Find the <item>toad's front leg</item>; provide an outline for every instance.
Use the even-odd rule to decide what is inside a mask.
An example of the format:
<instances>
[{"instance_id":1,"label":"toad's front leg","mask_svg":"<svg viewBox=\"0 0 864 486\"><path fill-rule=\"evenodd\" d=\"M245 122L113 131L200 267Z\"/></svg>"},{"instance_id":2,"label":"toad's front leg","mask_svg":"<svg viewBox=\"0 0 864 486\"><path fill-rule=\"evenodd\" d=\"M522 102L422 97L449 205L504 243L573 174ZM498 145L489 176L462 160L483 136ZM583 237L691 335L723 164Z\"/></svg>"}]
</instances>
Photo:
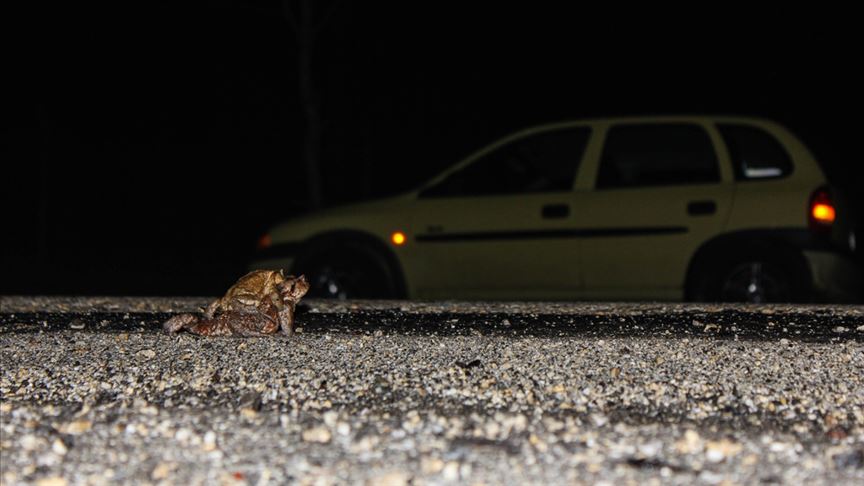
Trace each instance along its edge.
<instances>
[{"instance_id":1,"label":"toad's front leg","mask_svg":"<svg viewBox=\"0 0 864 486\"><path fill-rule=\"evenodd\" d=\"M294 317L295 311L293 303L286 303L286 305L280 310L278 314L281 332L284 335L290 336L294 334L295 326L295 322Z\"/></svg>"},{"instance_id":2,"label":"toad's front leg","mask_svg":"<svg viewBox=\"0 0 864 486\"><path fill-rule=\"evenodd\" d=\"M207 308L203 312L205 319L213 319L217 310L222 306L222 299L218 298L209 304Z\"/></svg>"}]
</instances>

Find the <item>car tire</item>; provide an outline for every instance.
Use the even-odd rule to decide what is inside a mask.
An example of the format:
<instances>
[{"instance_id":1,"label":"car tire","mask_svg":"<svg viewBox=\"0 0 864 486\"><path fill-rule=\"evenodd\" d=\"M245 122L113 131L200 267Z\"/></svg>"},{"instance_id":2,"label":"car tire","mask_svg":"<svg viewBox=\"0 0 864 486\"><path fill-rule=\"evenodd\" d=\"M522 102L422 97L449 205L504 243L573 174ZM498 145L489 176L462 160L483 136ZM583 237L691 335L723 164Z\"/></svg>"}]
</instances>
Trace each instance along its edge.
<instances>
[{"instance_id":1,"label":"car tire","mask_svg":"<svg viewBox=\"0 0 864 486\"><path fill-rule=\"evenodd\" d=\"M305 275L311 285L306 297L340 299L388 299L398 297L391 273L385 262L372 250L359 246L347 246L331 248L303 256L299 260L292 273Z\"/></svg>"},{"instance_id":2,"label":"car tire","mask_svg":"<svg viewBox=\"0 0 864 486\"><path fill-rule=\"evenodd\" d=\"M807 301L809 294L809 276L802 258L796 258L781 251L772 252L760 251L734 254L725 258L718 258L711 264L706 266L701 276L695 279L694 286L689 292L690 300L714 302L772 303Z\"/></svg>"}]
</instances>

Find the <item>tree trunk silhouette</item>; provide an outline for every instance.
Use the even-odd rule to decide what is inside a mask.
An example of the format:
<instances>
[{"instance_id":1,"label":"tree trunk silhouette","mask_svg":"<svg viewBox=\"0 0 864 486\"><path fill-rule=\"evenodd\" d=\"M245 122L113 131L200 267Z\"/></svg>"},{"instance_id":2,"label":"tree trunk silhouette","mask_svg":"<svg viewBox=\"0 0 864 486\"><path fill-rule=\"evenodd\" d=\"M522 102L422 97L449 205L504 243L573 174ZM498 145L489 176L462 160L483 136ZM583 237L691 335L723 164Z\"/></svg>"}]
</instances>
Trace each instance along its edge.
<instances>
[{"instance_id":1,"label":"tree trunk silhouette","mask_svg":"<svg viewBox=\"0 0 864 486\"><path fill-rule=\"evenodd\" d=\"M303 155L310 209L319 209L324 203L321 169L321 153L324 131L321 96L316 87L314 72L314 50L316 38L338 5L338 0L331 3L328 11L317 22L314 17L314 5L319 2L312 0L299 0L296 14L292 7L292 0L283 0L282 5L284 15L294 31L298 46L298 94L305 121L305 130Z\"/></svg>"},{"instance_id":2,"label":"tree trunk silhouette","mask_svg":"<svg viewBox=\"0 0 864 486\"><path fill-rule=\"evenodd\" d=\"M39 103L36 107L37 122L40 126L40 145L38 149L38 169L37 173L38 181L37 222L36 248L38 262L44 262L48 259L49 209L49 199L51 195L48 186L49 171L47 162L46 147L50 145L53 126L49 121L45 104Z\"/></svg>"}]
</instances>

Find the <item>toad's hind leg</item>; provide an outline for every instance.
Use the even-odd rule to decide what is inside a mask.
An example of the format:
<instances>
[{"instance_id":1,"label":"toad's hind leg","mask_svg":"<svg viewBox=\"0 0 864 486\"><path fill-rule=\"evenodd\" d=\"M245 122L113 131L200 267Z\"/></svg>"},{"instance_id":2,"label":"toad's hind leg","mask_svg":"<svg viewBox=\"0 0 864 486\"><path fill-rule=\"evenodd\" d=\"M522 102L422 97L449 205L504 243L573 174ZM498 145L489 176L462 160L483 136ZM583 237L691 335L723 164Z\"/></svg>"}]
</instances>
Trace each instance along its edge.
<instances>
[{"instance_id":1,"label":"toad's hind leg","mask_svg":"<svg viewBox=\"0 0 864 486\"><path fill-rule=\"evenodd\" d=\"M163 330L165 333L172 334L176 333L184 329L188 329L199 321L198 317L192 314L181 314L172 317L163 323Z\"/></svg>"}]
</instances>

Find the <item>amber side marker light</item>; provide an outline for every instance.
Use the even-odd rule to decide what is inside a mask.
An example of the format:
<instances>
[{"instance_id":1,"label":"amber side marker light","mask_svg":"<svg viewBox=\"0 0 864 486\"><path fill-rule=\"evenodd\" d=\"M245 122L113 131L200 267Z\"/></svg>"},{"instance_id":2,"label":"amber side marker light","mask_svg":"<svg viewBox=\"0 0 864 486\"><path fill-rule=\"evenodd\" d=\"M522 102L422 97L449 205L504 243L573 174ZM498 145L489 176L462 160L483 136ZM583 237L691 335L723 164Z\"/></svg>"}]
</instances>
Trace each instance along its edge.
<instances>
[{"instance_id":1,"label":"amber side marker light","mask_svg":"<svg viewBox=\"0 0 864 486\"><path fill-rule=\"evenodd\" d=\"M836 217L836 211L832 200L828 190L824 188L815 190L810 200L809 217L809 221L811 229L818 230L829 230Z\"/></svg>"},{"instance_id":2,"label":"amber side marker light","mask_svg":"<svg viewBox=\"0 0 864 486\"><path fill-rule=\"evenodd\" d=\"M399 246L403 245L406 241L406 237L405 234L400 231L396 231L391 234L391 241L394 245Z\"/></svg>"}]
</instances>

